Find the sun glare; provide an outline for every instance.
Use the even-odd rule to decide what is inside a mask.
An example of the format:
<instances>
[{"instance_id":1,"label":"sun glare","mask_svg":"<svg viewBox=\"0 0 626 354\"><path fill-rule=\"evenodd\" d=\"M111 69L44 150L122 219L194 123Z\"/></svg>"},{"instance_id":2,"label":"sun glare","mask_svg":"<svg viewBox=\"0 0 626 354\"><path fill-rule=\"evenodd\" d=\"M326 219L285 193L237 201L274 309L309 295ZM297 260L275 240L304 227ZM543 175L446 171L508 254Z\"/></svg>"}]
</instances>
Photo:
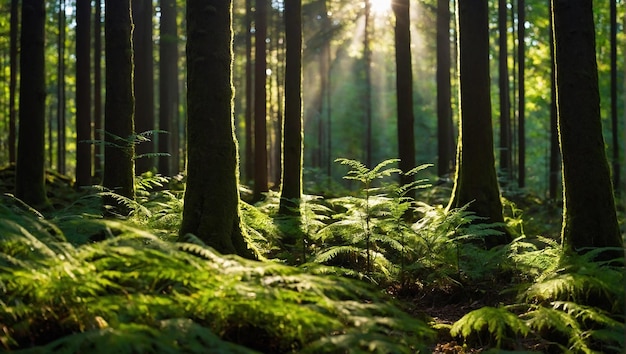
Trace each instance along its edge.
<instances>
[{"instance_id":1,"label":"sun glare","mask_svg":"<svg viewBox=\"0 0 626 354\"><path fill-rule=\"evenodd\" d=\"M369 0L370 2L371 10L372 14L376 15L380 15L385 14L391 10L391 1L393 0Z\"/></svg>"}]
</instances>

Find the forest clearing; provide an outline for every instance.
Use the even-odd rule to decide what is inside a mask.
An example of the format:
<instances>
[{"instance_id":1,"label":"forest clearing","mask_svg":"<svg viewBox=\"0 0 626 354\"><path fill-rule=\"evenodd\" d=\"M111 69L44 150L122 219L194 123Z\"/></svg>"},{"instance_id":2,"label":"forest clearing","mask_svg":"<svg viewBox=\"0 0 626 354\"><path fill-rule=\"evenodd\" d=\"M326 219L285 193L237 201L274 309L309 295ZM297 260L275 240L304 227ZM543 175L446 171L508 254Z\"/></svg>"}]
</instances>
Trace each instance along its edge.
<instances>
[{"instance_id":1,"label":"forest clearing","mask_svg":"<svg viewBox=\"0 0 626 354\"><path fill-rule=\"evenodd\" d=\"M624 62L626 13L623 0L601 3L590 0L361 0L118 0L13 0L0 6L0 48L5 48L0 68L0 221L0 351L22 353L623 353L626 345L625 214Z\"/></svg>"}]
</instances>

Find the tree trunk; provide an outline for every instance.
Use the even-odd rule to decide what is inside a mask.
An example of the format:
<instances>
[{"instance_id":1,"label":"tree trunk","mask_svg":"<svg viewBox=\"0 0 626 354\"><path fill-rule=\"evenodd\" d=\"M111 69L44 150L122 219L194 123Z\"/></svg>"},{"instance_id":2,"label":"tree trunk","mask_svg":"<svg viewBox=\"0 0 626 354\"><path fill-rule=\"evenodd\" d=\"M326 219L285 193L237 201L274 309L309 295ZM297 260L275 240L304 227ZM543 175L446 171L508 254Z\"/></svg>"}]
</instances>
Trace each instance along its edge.
<instances>
[{"instance_id":1,"label":"tree trunk","mask_svg":"<svg viewBox=\"0 0 626 354\"><path fill-rule=\"evenodd\" d=\"M612 166L613 186L620 186L620 158L619 153L620 149L619 144L619 130L618 119L617 96L617 11L616 0L610 0L610 64L611 80L610 84L611 100L611 109L612 135ZM620 195L620 188L616 188L615 190L616 196Z\"/></svg>"},{"instance_id":2,"label":"tree trunk","mask_svg":"<svg viewBox=\"0 0 626 354\"><path fill-rule=\"evenodd\" d=\"M265 70L267 69L266 58L266 46L265 39L267 36L267 0L256 0L256 25L254 34L255 38L254 96L254 186L253 197L255 201L263 199L263 193L268 192L267 173L267 108L266 75Z\"/></svg>"},{"instance_id":3,"label":"tree trunk","mask_svg":"<svg viewBox=\"0 0 626 354\"><path fill-rule=\"evenodd\" d=\"M509 86L508 51L507 0L499 0L498 4L499 60L499 96L500 118L500 168L505 176L507 181L512 178L511 133L510 99Z\"/></svg>"},{"instance_id":4,"label":"tree trunk","mask_svg":"<svg viewBox=\"0 0 626 354\"><path fill-rule=\"evenodd\" d=\"M406 173L415 167L415 150L414 127L413 98L413 83L411 53L410 18L410 0L398 0L392 2L392 7L396 20L394 33L395 39L396 79L397 107L397 134L398 138L399 166L402 172ZM413 175L401 174L401 184L406 185L411 183L415 180ZM407 196L415 196L414 190L410 190Z\"/></svg>"},{"instance_id":5,"label":"tree trunk","mask_svg":"<svg viewBox=\"0 0 626 354\"><path fill-rule=\"evenodd\" d=\"M18 0L11 0L10 19L10 72L9 95L9 136L8 140L9 148L9 162L16 162L16 125L17 111L15 106L17 85L17 78L19 62L18 59L18 37L19 29L18 6L19 8Z\"/></svg>"},{"instance_id":6,"label":"tree trunk","mask_svg":"<svg viewBox=\"0 0 626 354\"><path fill-rule=\"evenodd\" d=\"M450 7L448 0L438 0L437 5L437 71L436 75L437 87L437 122L438 150L438 177L444 177L452 172L454 165L454 145L453 136L454 136L452 119L450 69L451 71L450 26Z\"/></svg>"},{"instance_id":7,"label":"tree trunk","mask_svg":"<svg viewBox=\"0 0 626 354\"><path fill-rule=\"evenodd\" d=\"M556 94L557 90L556 83L556 70L554 58L555 58L555 48L553 38L553 26L552 15L550 21L550 62L552 63L551 80L550 130L550 149L549 172L549 191L548 195L550 199L555 200L559 197L559 189L560 161L559 140L557 112L557 98ZM548 0L550 8L550 14L552 14L552 4L551 0Z\"/></svg>"},{"instance_id":8,"label":"tree trunk","mask_svg":"<svg viewBox=\"0 0 626 354\"><path fill-rule=\"evenodd\" d=\"M132 14L134 25L133 37L134 53L134 85L135 103L135 131L140 134L145 132L154 130L154 81L152 27L152 0L131 0ZM151 170L154 165L153 157L141 156L147 154L154 152L154 140L139 142L135 148L137 156L135 163L136 174L139 174ZM153 138L150 134L148 138Z\"/></svg>"},{"instance_id":9,"label":"tree trunk","mask_svg":"<svg viewBox=\"0 0 626 354\"><path fill-rule=\"evenodd\" d=\"M76 132L77 136L76 149L76 186L78 187L91 185L92 167L92 145L86 141L92 140L91 125L91 70L90 47L91 40L90 31L91 5L89 1L78 1L76 4Z\"/></svg>"},{"instance_id":10,"label":"tree trunk","mask_svg":"<svg viewBox=\"0 0 626 354\"><path fill-rule=\"evenodd\" d=\"M302 97L302 9L301 0L290 0L285 3L285 37L286 43L285 72L285 114L284 125L283 172L281 196L279 212L283 214L298 213L293 210L298 208L302 193L303 134Z\"/></svg>"},{"instance_id":11,"label":"tree trunk","mask_svg":"<svg viewBox=\"0 0 626 354\"><path fill-rule=\"evenodd\" d=\"M59 0L58 21L58 31L57 54L57 171L62 174L65 174L66 170L66 123L65 110L66 106L65 95L65 34L66 30L65 21L65 0Z\"/></svg>"},{"instance_id":12,"label":"tree trunk","mask_svg":"<svg viewBox=\"0 0 626 354\"><path fill-rule=\"evenodd\" d=\"M592 0L553 0L554 32L556 47L557 90L557 102L561 149L563 164L564 198L564 216L562 234L563 245L567 250L582 251L588 247L622 247L622 241L618 225L608 163L606 156L602 132L595 46L595 37L592 7Z\"/></svg>"},{"instance_id":13,"label":"tree trunk","mask_svg":"<svg viewBox=\"0 0 626 354\"><path fill-rule=\"evenodd\" d=\"M252 256L244 240L239 212L238 173L238 156L234 130L232 74L232 43L231 12L232 2L223 0L188 0L186 9L187 29L187 58L188 72L187 87L188 121L187 119L188 144L187 183L185 195L182 226L180 231L181 237L191 232L208 245L223 253L234 253L244 256Z\"/></svg>"},{"instance_id":14,"label":"tree trunk","mask_svg":"<svg viewBox=\"0 0 626 354\"><path fill-rule=\"evenodd\" d=\"M459 0L457 5L459 44L460 106L461 113L457 157L457 168L454 188L448 208L459 208L469 204L468 210L475 212L478 216L487 218L487 222L492 223L503 222L502 207L497 179L493 149L489 67L489 51L488 8L486 0ZM490 247L508 242L510 238L506 235L485 238L486 246Z\"/></svg>"},{"instance_id":15,"label":"tree trunk","mask_svg":"<svg viewBox=\"0 0 626 354\"><path fill-rule=\"evenodd\" d=\"M130 0L105 1L105 71L106 75L105 114L105 162L103 180L103 186L114 192L127 198L134 199L134 146L133 142L134 130L133 62L132 41L132 22L130 8ZM104 203L110 203L113 207L115 212L126 215L130 212L129 208L112 198L107 198Z\"/></svg>"},{"instance_id":16,"label":"tree trunk","mask_svg":"<svg viewBox=\"0 0 626 354\"><path fill-rule=\"evenodd\" d=\"M371 5L369 0L365 0L364 11L364 31L363 42L364 88L363 100L364 108L364 117L365 133L364 140L365 162L366 166L372 168L372 106L371 102L372 96L371 92L372 88L371 77L371 60L370 27Z\"/></svg>"},{"instance_id":17,"label":"tree trunk","mask_svg":"<svg viewBox=\"0 0 626 354\"><path fill-rule=\"evenodd\" d=\"M179 101L178 90L178 41L176 17L177 17L176 4L176 0L161 0L160 4L161 12L160 22L159 67L159 98L160 102L159 107L159 129L167 131L169 133L159 135L159 152L164 153L169 153L170 156L163 156L159 157L159 173L163 175L170 176L176 174L180 171L180 167L179 163L180 159L178 141L179 131L178 126L179 122L178 105Z\"/></svg>"},{"instance_id":18,"label":"tree trunk","mask_svg":"<svg viewBox=\"0 0 626 354\"><path fill-rule=\"evenodd\" d=\"M246 105L245 110L245 154L244 158L245 166L244 171L245 181L248 182L253 180L254 172L254 165L253 146L254 142L253 111L254 106L253 77L253 70L254 70L252 54L252 23L253 19L252 12L252 0L245 0L246 11L245 15L246 27L245 41L246 51L245 95L245 101Z\"/></svg>"},{"instance_id":19,"label":"tree trunk","mask_svg":"<svg viewBox=\"0 0 626 354\"><path fill-rule=\"evenodd\" d=\"M96 141L94 157L94 176L97 181L102 182L104 162L104 141L103 126L102 103L102 37L101 32L102 22L101 9L102 5L101 0L95 0L94 5L95 9L94 14L94 76L94 94L93 98L94 102L93 106L94 128L94 137Z\"/></svg>"},{"instance_id":20,"label":"tree trunk","mask_svg":"<svg viewBox=\"0 0 626 354\"><path fill-rule=\"evenodd\" d=\"M45 0L22 0L22 18L20 66L19 120L20 124L16 166L16 196L28 204L36 208L46 208L50 206L46 196L44 159L45 151L45 69L44 62Z\"/></svg>"},{"instance_id":21,"label":"tree trunk","mask_svg":"<svg viewBox=\"0 0 626 354\"><path fill-rule=\"evenodd\" d=\"M518 148L518 185L521 189L525 187L526 163L525 164L526 156L525 120L525 35L526 9L525 0L518 0L518 91Z\"/></svg>"}]
</instances>

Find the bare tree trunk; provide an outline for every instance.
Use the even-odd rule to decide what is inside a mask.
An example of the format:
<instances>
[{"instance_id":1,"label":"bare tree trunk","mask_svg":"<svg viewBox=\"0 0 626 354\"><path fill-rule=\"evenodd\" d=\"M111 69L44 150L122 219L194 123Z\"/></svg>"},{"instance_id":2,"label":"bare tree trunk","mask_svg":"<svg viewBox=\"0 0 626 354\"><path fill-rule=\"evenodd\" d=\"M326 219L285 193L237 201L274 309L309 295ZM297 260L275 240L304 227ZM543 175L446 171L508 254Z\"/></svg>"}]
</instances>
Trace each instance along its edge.
<instances>
[{"instance_id":1,"label":"bare tree trunk","mask_svg":"<svg viewBox=\"0 0 626 354\"><path fill-rule=\"evenodd\" d=\"M16 167L16 196L35 208L46 208L50 206L45 189L45 167L44 163L45 139L45 99L46 93L45 84L44 48L45 34L45 0L22 0L22 26L20 44L21 49L20 68L19 132Z\"/></svg>"},{"instance_id":2,"label":"bare tree trunk","mask_svg":"<svg viewBox=\"0 0 626 354\"><path fill-rule=\"evenodd\" d=\"M246 53L245 93L245 101L246 105L245 110L245 151L244 156L245 166L244 171L245 181L249 181L253 180L254 172L254 165L253 146L254 142L253 111L254 106L253 77L252 38L252 22L253 18L252 13L252 0L246 0L246 11L245 15L246 29L245 39Z\"/></svg>"},{"instance_id":3,"label":"bare tree trunk","mask_svg":"<svg viewBox=\"0 0 626 354\"><path fill-rule=\"evenodd\" d=\"M65 109L66 105L65 98L65 34L66 30L65 21L65 0L59 0L58 25L58 34L57 59L58 63L57 70L57 171L62 174L65 174L66 168L66 130Z\"/></svg>"},{"instance_id":4,"label":"bare tree trunk","mask_svg":"<svg viewBox=\"0 0 626 354\"><path fill-rule=\"evenodd\" d=\"M177 17L176 4L176 0L161 0L160 35L160 42L159 51L160 55L159 66L160 77L159 86L159 98L160 102L159 119L159 129L169 132L159 136L159 152L164 153L169 153L170 156L161 156L159 159L159 174L170 176L180 171L180 159L178 139L179 133L178 126L179 122L178 103L179 105L178 86L178 41L176 17Z\"/></svg>"},{"instance_id":5,"label":"bare tree trunk","mask_svg":"<svg viewBox=\"0 0 626 354\"><path fill-rule=\"evenodd\" d=\"M154 79L152 29L152 15L153 9L152 4L152 0L131 0L134 28L133 35L134 57L134 71L135 119L135 128L137 133L142 133L154 130L155 125L154 112ZM148 154L154 152L154 137L150 135L147 136L152 140L148 141L140 142L135 148L137 156L135 163L136 173L139 174L151 170L154 165L154 159L150 157L142 157L141 155Z\"/></svg>"},{"instance_id":6,"label":"bare tree trunk","mask_svg":"<svg viewBox=\"0 0 626 354\"><path fill-rule=\"evenodd\" d=\"M268 5L267 0L256 0L255 57L255 99L254 97L255 113L254 126L255 132L254 137L255 142L254 146L255 164L254 185L253 198L257 201L263 199L263 193L268 192L268 167L267 144L267 123L266 119L267 109L266 103L267 99L266 86L266 44L265 40L267 35L267 9Z\"/></svg>"},{"instance_id":7,"label":"bare tree trunk","mask_svg":"<svg viewBox=\"0 0 626 354\"><path fill-rule=\"evenodd\" d=\"M521 189L525 187L526 163L525 164L526 156L525 118L525 35L526 9L525 0L518 0L518 87L519 91L518 96L518 178L518 185Z\"/></svg>"},{"instance_id":8,"label":"bare tree trunk","mask_svg":"<svg viewBox=\"0 0 626 354\"><path fill-rule=\"evenodd\" d=\"M134 133L134 112L132 42L132 20L130 6L130 0L105 1L105 65L106 71L105 120L105 161L103 177L103 186L116 193L130 199L134 199L135 195L134 184L134 145L132 140ZM128 207L114 198L108 198L104 202L111 205L116 213L128 215L130 211Z\"/></svg>"},{"instance_id":9,"label":"bare tree trunk","mask_svg":"<svg viewBox=\"0 0 626 354\"><path fill-rule=\"evenodd\" d=\"M18 56L18 35L19 31L18 4L18 0L11 0L10 29L10 72L9 95L9 162L16 162L16 124L17 112L15 102L16 104L17 77L19 65Z\"/></svg>"},{"instance_id":10,"label":"bare tree trunk","mask_svg":"<svg viewBox=\"0 0 626 354\"><path fill-rule=\"evenodd\" d=\"M612 139L612 167L613 186L620 186L620 158L618 114L617 103L617 13L616 0L610 0L610 68L611 76L610 88L611 96L610 100L611 104ZM615 192L619 197L621 189L616 187Z\"/></svg>"},{"instance_id":11,"label":"bare tree trunk","mask_svg":"<svg viewBox=\"0 0 626 354\"><path fill-rule=\"evenodd\" d=\"M415 156L414 121L413 104L413 85L410 30L410 0L398 0L391 3L396 20L394 33L395 37L396 81L397 107L397 130L399 159L400 157L399 168L405 173L414 168L416 163ZM414 175L401 174L401 185L408 185L414 181ZM415 196L414 190L410 190L406 196Z\"/></svg>"},{"instance_id":12,"label":"bare tree trunk","mask_svg":"<svg viewBox=\"0 0 626 354\"><path fill-rule=\"evenodd\" d=\"M508 45L507 0L499 0L498 4L499 60L499 83L500 131L500 168L506 177L506 181L510 181L512 177L511 134L510 96L509 81L508 54Z\"/></svg>"},{"instance_id":13,"label":"bare tree trunk","mask_svg":"<svg viewBox=\"0 0 626 354\"><path fill-rule=\"evenodd\" d=\"M454 150L452 114L451 101L451 59L450 26L450 9L449 0L438 0L437 5L437 82L437 114L438 118L437 123L438 135L438 176L443 177L448 175L453 171L454 163Z\"/></svg>"},{"instance_id":14,"label":"bare tree trunk","mask_svg":"<svg viewBox=\"0 0 626 354\"><path fill-rule=\"evenodd\" d=\"M94 75L94 101L93 108L94 130L94 137L96 141L94 157L94 175L95 179L101 182L103 173L104 163L104 143L102 105L102 36L101 32L102 24L102 18L101 9L102 5L101 0L95 0L94 5L95 9L94 14Z\"/></svg>"},{"instance_id":15,"label":"bare tree trunk","mask_svg":"<svg viewBox=\"0 0 626 354\"><path fill-rule=\"evenodd\" d=\"M90 34L91 4L89 1L78 1L76 4L76 131L77 135L76 152L76 186L78 187L91 185L92 167L92 145L86 141L92 140L91 121L91 69L90 48L91 38Z\"/></svg>"}]
</instances>

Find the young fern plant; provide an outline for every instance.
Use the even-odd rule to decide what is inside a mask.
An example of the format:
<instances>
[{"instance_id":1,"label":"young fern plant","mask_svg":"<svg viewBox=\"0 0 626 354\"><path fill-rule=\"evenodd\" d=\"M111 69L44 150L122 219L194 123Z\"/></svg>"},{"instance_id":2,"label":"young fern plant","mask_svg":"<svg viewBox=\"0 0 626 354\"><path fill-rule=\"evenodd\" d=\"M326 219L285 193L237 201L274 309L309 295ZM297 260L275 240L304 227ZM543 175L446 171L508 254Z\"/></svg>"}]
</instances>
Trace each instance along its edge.
<instances>
[{"instance_id":1,"label":"young fern plant","mask_svg":"<svg viewBox=\"0 0 626 354\"><path fill-rule=\"evenodd\" d=\"M372 228L372 213L374 205L372 205L372 197L379 189L373 187L373 183L378 180L391 176L393 174L402 172L397 168L390 168L387 166L398 163L400 159L390 159L383 161L371 169L359 161L349 159L341 158L334 161L347 166L351 168L343 178L347 180L353 180L361 183L361 193L363 193L363 204L364 210L362 214L363 222L363 229L365 238L366 250L366 273L370 275L372 261L370 252L371 248Z\"/></svg>"}]
</instances>

